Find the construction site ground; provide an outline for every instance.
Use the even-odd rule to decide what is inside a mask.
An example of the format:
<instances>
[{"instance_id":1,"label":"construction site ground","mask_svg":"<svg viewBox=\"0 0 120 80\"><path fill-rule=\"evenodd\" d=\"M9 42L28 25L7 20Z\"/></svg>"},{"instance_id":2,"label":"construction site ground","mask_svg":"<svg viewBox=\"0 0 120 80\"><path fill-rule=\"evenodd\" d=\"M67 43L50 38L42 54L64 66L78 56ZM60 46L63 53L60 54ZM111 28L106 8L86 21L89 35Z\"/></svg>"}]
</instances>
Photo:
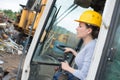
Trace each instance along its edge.
<instances>
[{"instance_id":1,"label":"construction site ground","mask_svg":"<svg viewBox=\"0 0 120 80\"><path fill-rule=\"evenodd\" d=\"M14 79L10 79L10 77L12 78L13 76L15 78L17 74L18 68L20 61L22 55L18 55L18 54L11 54L11 53L6 53L6 52L0 51L0 60L2 60L4 63L2 64L2 68L3 68L4 72L7 72L9 74L9 76L7 75L3 77L4 78L3 80L14 80ZM6 79L4 77L6 77ZM9 79L8 78L9 77ZM6 76L7 76L7 77Z\"/></svg>"}]
</instances>

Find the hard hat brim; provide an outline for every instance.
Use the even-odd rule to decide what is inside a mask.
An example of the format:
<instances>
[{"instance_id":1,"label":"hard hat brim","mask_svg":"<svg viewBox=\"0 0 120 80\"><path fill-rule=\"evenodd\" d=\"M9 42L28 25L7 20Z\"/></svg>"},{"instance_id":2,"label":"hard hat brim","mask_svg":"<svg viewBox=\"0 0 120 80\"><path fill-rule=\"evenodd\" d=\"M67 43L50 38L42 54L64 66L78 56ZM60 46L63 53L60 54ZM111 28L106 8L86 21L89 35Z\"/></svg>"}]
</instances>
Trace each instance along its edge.
<instances>
[{"instance_id":1,"label":"hard hat brim","mask_svg":"<svg viewBox=\"0 0 120 80\"><path fill-rule=\"evenodd\" d=\"M85 23L87 22L82 21L78 20L73 20L76 22L81 22ZM86 23L88 24L90 24L94 26L100 27L98 26L100 25L91 24L91 23Z\"/></svg>"},{"instance_id":2,"label":"hard hat brim","mask_svg":"<svg viewBox=\"0 0 120 80\"><path fill-rule=\"evenodd\" d=\"M82 22L79 20L73 20L76 22Z\"/></svg>"}]
</instances>

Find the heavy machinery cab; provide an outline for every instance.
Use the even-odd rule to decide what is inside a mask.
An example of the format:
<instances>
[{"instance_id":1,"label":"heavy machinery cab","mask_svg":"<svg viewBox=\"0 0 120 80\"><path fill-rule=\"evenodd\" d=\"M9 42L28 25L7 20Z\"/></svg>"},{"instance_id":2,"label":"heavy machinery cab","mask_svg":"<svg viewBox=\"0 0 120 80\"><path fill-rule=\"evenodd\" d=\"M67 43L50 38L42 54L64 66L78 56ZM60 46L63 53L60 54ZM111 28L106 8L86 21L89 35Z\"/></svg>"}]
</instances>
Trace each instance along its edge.
<instances>
[{"instance_id":1,"label":"heavy machinery cab","mask_svg":"<svg viewBox=\"0 0 120 80\"><path fill-rule=\"evenodd\" d=\"M79 24L73 21L78 18L79 18L79 16L84 10L89 9L93 9L102 13L104 5L105 0L95 0L89 0L91 2L86 3L89 5L81 5L85 8L83 8L75 4L73 4L77 2L77 0L47 0L45 9L44 10L40 20L37 28L34 35L31 45L29 49L26 57L25 62L23 69L22 76L21 80L52 80L52 78L55 72L54 68L60 65L60 63L59 59L64 58L64 51L60 50L58 47L59 45L71 47L71 48L75 49L79 43L80 39L77 39L76 36L76 32L75 30L78 25ZM113 18L111 16L113 15L112 12L115 5L115 2L120 2L116 0L113 0L113 3L109 0L106 2L106 6L105 11L103 17L103 21L102 28L99 35L97 44L90 68L90 72L88 74L87 80L95 80L95 79L96 73L98 76L97 78L96 76L96 80L103 80L101 76L103 74L99 71L101 71L105 74L108 74L103 72L104 71L102 67L105 69L105 63L109 65L110 64L106 59L106 62L103 62L104 59L101 58L104 58L108 59L110 58L111 60L111 54L114 53L114 50L112 50L112 43L110 39L111 39L116 42L119 44L119 40L116 38L116 40L113 39L115 34L112 33L117 33L116 34L117 37L119 32L120 31L116 31L119 26L117 28L117 26L119 19L116 21L116 27L108 27L111 26L113 23L110 24L110 20ZM70 61L71 63L72 56L73 58L72 54L69 54L67 59L69 63ZM105 46L106 51L110 51L106 54L107 53L102 51L105 44L105 40L107 45L108 46ZM109 30L109 28L110 28L110 30L116 29L113 32L111 31L108 35L108 37L106 37ZM118 8L117 7L116 14L113 19L117 17L115 16L118 15L118 19L119 17L119 13L117 15L117 12ZM82 1L78 3L81 4L83 0L80 0L78 1ZM99 6L101 8L97 8L95 5ZM111 3L112 5L110 6L107 4ZM97 1L101 3L103 4L101 4L97 3ZM110 36L110 34L112 34L112 39ZM98 62L101 60L99 59L102 59L102 62ZM100 69L98 69L98 67L99 65ZM111 44L107 44L110 42ZM97 72L97 68L98 70L98 74ZM84 1L88 1L86 0L84 0ZM108 8L111 7L111 9ZM112 21L115 22L115 21L116 20ZM98 64L102 63L101 64L101 65ZM117 64L118 66L120 65L118 64ZM110 68L109 68L110 70L112 69ZM109 15L107 14L110 13ZM119 59L118 62L119 64ZM118 76L117 79L119 78ZM109 49L108 47L109 45Z\"/></svg>"},{"instance_id":2,"label":"heavy machinery cab","mask_svg":"<svg viewBox=\"0 0 120 80\"><path fill-rule=\"evenodd\" d=\"M33 53L31 57L30 66L31 69L29 74L33 76L29 76L29 80L36 80L39 78L42 80L46 80L46 78L52 79L53 76L55 71L54 69L56 66L60 66L60 60L63 60L64 58L64 51L61 50L57 47L60 45L70 47L74 49L76 49L76 48L78 44L81 40L76 37L76 27L79 25L74 20L79 18L79 15L87 8L81 8L74 4L74 0L68 1L54 0L52 1L48 0L47 4L45 10L50 6L48 12L48 14L43 12L44 16L42 16L37 29L35 33L34 37L36 36L37 37L32 40L36 39L33 47L34 47ZM67 56L68 58L68 62L71 62L71 60L73 56L72 54L68 54ZM28 55L30 54L28 50L27 56ZM43 21L42 18L42 17L44 17ZM30 52L32 52L31 49ZM39 26L42 25L41 27ZM40 31L37 31L38 30ZM37 74L39 75L36 75Z\"/></svg>"},{"instance_id":3,"label":"heavy machinery cab","mask_svg":"<svg viewBox=\"0 0 120 80\"><path fill-rule=\"evenodd\" d=\"M45 80L47 78L52 79L52 78L54 74L55 70L54 71L55 66L60 66L60 60L64 60L64 51L59 49L58 47L59 45L71 47L71 48L75 49L80 39L77 39L76 34L76 30L75 30L78 24L74 22L74 19L78 17L81 12L81 11L78 11L80 8L73 4L73 1L65 1L63 4L60 0L58 0L52 7L51 11L50 16L48 16L47 20L48 20L43 29L41 33L43 35L40 35L33 54L34 54L31 61L31 70L30 75L33 75L28 79L32 80L34 74L34 79L42 78L40 79ZM66 56L70 58L66 59L70 62L73 56L72 54L69 54ZM36 69L36 71L34 72L32 71ZM69 4L64 4L64 3L68 3L69 2ZM40 75L35 75L38 74ZM82 8L80 9L82 10ZM74 15L75 14L77 15Z\"/></svg>"}]
</instances>

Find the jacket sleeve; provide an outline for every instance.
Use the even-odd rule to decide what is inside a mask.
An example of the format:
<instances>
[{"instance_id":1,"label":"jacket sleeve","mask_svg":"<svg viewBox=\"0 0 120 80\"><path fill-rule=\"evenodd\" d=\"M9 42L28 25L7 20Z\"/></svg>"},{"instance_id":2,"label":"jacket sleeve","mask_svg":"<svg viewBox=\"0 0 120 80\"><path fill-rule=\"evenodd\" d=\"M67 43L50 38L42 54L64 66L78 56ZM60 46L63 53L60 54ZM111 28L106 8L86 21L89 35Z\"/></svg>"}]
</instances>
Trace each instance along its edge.
<instances>
[{"instance_id":1,"label":"jacket sleeve","mask_svg":"<svg viewBox=\"0 0 120 80\"><path fill-rule=\"evenodd\" d=\"M84 80L86 77L90 66L91 60L94 50L94 48L92 47L88 48L90 49L85 50L85 54L83 62L83 65L81 69L80 70L78 69L75 70L73 74L73 75L82 80Z\"/></svg>"}]
</instances>

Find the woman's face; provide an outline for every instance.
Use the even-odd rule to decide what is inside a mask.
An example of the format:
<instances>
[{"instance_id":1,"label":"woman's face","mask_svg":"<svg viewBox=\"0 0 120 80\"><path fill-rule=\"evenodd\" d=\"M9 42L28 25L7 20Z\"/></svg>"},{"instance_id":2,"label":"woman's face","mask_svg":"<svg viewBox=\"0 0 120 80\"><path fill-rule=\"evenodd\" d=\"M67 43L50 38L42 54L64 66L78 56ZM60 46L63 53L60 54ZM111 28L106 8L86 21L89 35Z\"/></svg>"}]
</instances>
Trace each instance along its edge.
<instances>
[{"instance_id":1,"label":"woman's face","mask_svg":"<svg viewBox=\"0 0 120 80\"><path fill-rule=\"evenodd\" d=\"M85 24L86 23L80 22L78 27L76 28L77 32L77 37L80 38L84 38L91 34L92 29L91 28L87 28Z\"/></svg>"}]
</instances>

